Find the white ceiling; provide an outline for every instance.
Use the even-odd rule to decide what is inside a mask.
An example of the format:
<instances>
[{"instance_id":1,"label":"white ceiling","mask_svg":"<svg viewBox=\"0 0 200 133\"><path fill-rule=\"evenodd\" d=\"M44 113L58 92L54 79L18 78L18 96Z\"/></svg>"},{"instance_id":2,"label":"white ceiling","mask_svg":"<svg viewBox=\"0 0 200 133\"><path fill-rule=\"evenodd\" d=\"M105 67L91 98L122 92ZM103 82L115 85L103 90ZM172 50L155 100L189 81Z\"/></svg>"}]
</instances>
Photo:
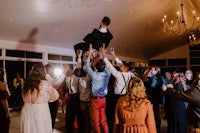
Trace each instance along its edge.
<instances>
[{"instance_id":1,"label":"white ceiling","mask_svg":"<svg viewBox=\"0 0 200 133\"><path fill-rule=\"evenodd\" d=\"M112 19L109 28L114 37L111 41L110 46L114 46L118 55L142 59L148 59L163 52L182 45L186 44L188 40L185 35L177 36L166 36L162 31L162 22L161 20L164 14L170 15L174 18L176 13L180 8L180 0L0 0L0 40L22 41L32 43L32 46L36 44L54 46L72 49L74 44L81 42L83 38L95 28L98 28L101 20L104 16L108 16ZM186 9L183 10L186 12L194 9L198 13L200 13L200 0L182 0Z\"/></svg>"}]
</instances>

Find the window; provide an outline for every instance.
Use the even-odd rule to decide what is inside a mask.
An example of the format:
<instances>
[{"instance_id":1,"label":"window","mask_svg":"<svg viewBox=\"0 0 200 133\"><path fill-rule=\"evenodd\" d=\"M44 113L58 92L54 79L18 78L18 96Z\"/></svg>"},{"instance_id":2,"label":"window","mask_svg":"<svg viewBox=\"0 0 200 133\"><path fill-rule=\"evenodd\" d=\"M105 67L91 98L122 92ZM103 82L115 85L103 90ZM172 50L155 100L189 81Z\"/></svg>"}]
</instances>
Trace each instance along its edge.
<instances>
[{"instance_id":1,"label":"window","mask_svg":"<svg viewBox=\"0 0 200 133\"><path fill-rule=\"evenodd\" d=\"M149 63L150 66L155 66L153 65L160 66L166 66L166 60L151 60Z\"/></svg>"},{"instance_id":2,"label":"window","mask_svg":"<svg viewBox=\"0 0 200 133\"><path fill-rule=\"evenodd\" d=\"M182 58L184 59L168 59L168 66L186 66L187 64L187 63L186 59Z\"/></svg>"},{"instance_id":3,"label":"window","mask_svg":"<svg viewBox=\"0 0 200 133\"><path fill-rule=\"evenodd\" d=\"M61 56L61 60L64 61L73 61L73 57L71 56Z\"/></svg>"},{"instance_id":4,"label":"window","mask_svg":"<svg viewBox=\"0 0 200 133\"><path fill-rule=\"evenodd\" d=\"M190 58L190 65L200 65L200 58Z\"/></svg>"},{"instance_id":5,"label":"window","mask_svg":"<svg viewBox=\"0 0 200 133\"><path fill-rule=\"evenodd\" d=\"M42 53L30 52L26 52L26 58L31 58L42 59Z\"/></svg>"},{"instance_id":6,"label":"window","mask_svg":"<svg viewBox=\"0 0 200 133\"><path fill-rule=\"evenodd\" d=\"M8 88L12 91L14 89L13 86L13 80L18 72L20 74L23 79L24 77L24 62L22 61L5 61L5 66L7 74Z\"/></svg>"},{"instance_id":7,"label":"window","mask_svg":"<svg viewBox=\"0 0 200 133\"><path fill-rule=\"evenodd\" d=\"M190 53L190 57L200 57L200 51L191 51Z\"/></svg>"},{"instance_id":8,"label":"window","mask_svg":"<svg viewBox=\"0 0 200 133\"><path fill-rule=\"evenodd\" d=\"M48 54L48 59L51 60L60 60L60 55L58 55Z\"/></svg>"},{"instance_id":9,"label":"window","mask_svg":"<svg viewBox=\"0 0 200 133\"><path fill-rule=\"evenodd\" d=\"M58 55L52 54L48 54L48 59L50 60L54 60L67 61L73 61L73 57L71 56Z\"/></svg>"},{"instance_id":10,"label":"window","mask_svg":"<svg viewBox=\"0 0 200 133\"><path fill-rule=\"evenodd\" d=\"M3 60L0 60L0 68L3 68Z\"/></svg>"},{"instance_id":11,"label":"window","mask_svg":"<svg viewBox=\"0 0 200 133\"><path fill-rule=\"evenodd\" d=\"M25 55L25 51L17 50L6 50L6 56L15 57L23 57L24 59Z\"/></svg>"}]
</instances>

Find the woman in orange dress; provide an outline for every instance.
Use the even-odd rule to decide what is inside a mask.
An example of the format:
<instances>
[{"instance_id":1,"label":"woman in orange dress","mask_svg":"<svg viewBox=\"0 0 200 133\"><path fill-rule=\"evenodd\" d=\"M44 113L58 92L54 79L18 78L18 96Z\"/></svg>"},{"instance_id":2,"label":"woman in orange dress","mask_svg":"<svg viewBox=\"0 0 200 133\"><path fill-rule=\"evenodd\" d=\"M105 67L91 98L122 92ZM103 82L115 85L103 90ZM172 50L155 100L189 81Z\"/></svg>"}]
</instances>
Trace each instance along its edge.
<instances>
[{"instance_id":1,"label":"woman in orange dress","mask_svg":"<svg viewBox=\"0 0 200 133\"><path fill-rule=\"evenodd\" d=\"M7 85L6 76L5 69L1 68L0 69L0 132L3 133L9 133L10 118L10 114L9 107L7 99L10 97L10 93Z\"/></svg>"},{"instance_id":2,"label":"woman in orange dress","mask_svg":"<svg viewBox=\"0 0 200 133\"><path fill-rule=\"evenodd\" d=\"M118 101L115 110L115 117L113 133L157 133L156 129L154 116L152 106L149 100L147 99L145 89L146 91L146 89L143 82L140 78L136 77L131 79L128 86L126 96L121 97Z\"/></svg>"}]
</instances>

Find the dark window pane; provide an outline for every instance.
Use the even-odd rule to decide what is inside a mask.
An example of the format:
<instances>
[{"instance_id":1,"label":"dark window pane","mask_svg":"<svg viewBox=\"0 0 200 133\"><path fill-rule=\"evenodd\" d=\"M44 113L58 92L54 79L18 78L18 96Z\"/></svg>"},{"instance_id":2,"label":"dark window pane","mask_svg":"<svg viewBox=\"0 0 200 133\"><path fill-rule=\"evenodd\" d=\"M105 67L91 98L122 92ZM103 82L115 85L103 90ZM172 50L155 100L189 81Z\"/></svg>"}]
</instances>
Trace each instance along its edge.
<instances>
[{"instance_id":1,"label":"dark window pane","mask_svg":"<svg viewBox=\"0 0 200 133\"><path fill-rule=\"evenodd\" d=\"M73 57L71 56L58 55L52 54L48 54L48 59L50 60L54 60L67 61L73 61Z\"/></svg>"},{"instance_id":2,"label":"dark window pane","mask_svg":"<svg viewBox=\"0 0 200 133\"><path fill-rule=\"evenodd\" d=\"M178 66L187 65L187 60L185 59L168 59L168 66Z\"/></svg>"},{"instance_id":3,"label":"dark window pane","mask_svg":"<svg viewBox=\"0 0 200 133\"><path fill-rule=\"evenodd\" d=\"M2 49L0 49L0 56L2 56Z\"/></svg>"},{"instance_id":4,"label":"dark window pane","mask_svg":"<svg viewBox=\"0 0 200 133\"><path fill-rule=\"evenodd\" d=\"M64 61L73 61L73 57L71 56L61 56L61 60Z\"/></svg>"},{"instance_id":5,"label":"dark window pane","mask_svg":"<svg viewBox=\"0 0 200 133\"><path fill-rule=\"evenodd\" d=\"M185 67L168 67L167 70L168 71L172 73L176 70L181 70L179 71L185 72L187 68Z\"/></svg>"},{"instance_id":6,"label":"dark window pane","mask_svg":"<svg viewBox=\"0 0 200 133\"><path fill-rule=\"evenodd\" d=\"M190 57L200 57L200 51L191 51L190 53Z\"/></svg>"},{"instance_id":7,"label":"dark window pane","mask_svg":"<svg viewBox=\"0 0 200 133\"><path fill-rule=\"evenodd\" d=\"M149 63L150 66L156 65L157 66L166 66L166 60L150 60Z\"/></svg>"},{"instance_id":8,"label":"dark window pane","mask_svg":"<svg viewBox=\"0 0 200 133\"><path fill-rule=\"evenodd\" d=\"M190 65L200 65L200 58L190 58Z\"/></svg>"},{"instance_id":9,"label":"dark window pane","mask_svg":"<svg viewBox=\"0 0 200 133\"><path fill-rule=\"evenodd\" d=\"M31 58L42 59L42 53L30 52L26 52L26 58Z\"/></svg>"},{"instance_id":10,"label":"dark window pane","mask_svg":"<svg viewBox=\"0 0 200 133\"><path fill-rule=\"evenodd\" d=\"M3 60L0 60L0 68L3 68Z\"/></svg>"},{"instance_id":11,"label":"dark window pane","mask_svg":"<svg viewBox=\"0 0 200 133\"><path fill-rule=\"evenodd\" d=\"M194 75L196 72L200 72L200 66L191 66L191 69L193 72ZM195 77L197 76L192 76Z\"/></svg>"},{"instance_id":12,"label":"dark window pane","mask_svg":"<svg viewBox=\"0 0 200 133\"><path fill-rule=\"evenodd\" d=\"M15 50L6 50L6 56L17 57L23 57L24 59L25 55L25 51Z\"/></svg>"},{"instance_id":13,"label":"dark window pane","mask_svg":"<svg viewBox=\"0 0 200 133\"><path fill-rule=\"evenodd\" d=\"M7 74L7 76L8 86L10 90L13 90L13 80L18 72L20 74L23 79L24 77L24 62L22 61L5 61L5 67Z\"/></svg>"},{"instance_id":14,"label":"dark window pane","mask_svg":"<svg viewBox=\"0 0 200 133\"><path fill-rule=\"evenodd\" d=\"M38 63L40 62L26 62L26 78L29 74L30 70L31 70L33 65Z\"/></svg>"},{"instance_id":15,"label":"dark window pane","mask_svg":"<svg viewBox=\"0 0 200 133\"><path fill-rule=\"evenodd\" d=\"M198 46L190 46L190 50L200 50L200 45L196 45Z\"/></svg>"},{"instance_id":16,"label":"dark window pane","mask_svg":"<svg viewBox=\"0 0 200 133\"><path fill-rule=\"evenodd\" d=\"M48 59L51 60L60 60L60 55L48 54Z\"/></svg>"}]
</instances>

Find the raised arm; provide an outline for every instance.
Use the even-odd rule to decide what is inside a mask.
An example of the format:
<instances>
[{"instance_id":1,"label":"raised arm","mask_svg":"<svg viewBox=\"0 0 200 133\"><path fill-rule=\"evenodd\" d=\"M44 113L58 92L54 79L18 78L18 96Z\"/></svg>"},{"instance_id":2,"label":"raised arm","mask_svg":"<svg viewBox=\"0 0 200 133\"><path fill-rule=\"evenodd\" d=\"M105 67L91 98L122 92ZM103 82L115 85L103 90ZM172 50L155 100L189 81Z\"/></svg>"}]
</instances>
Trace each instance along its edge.
<instances>
[{"instance_id":1,"label":"raised arm","mask_svg":"<svg viewBox=\"0 0 200 133\"><path fill-rule=\"evenodd\" d=\"M90 64L90 59L92 55L93 49L91 43L89 49L89 50L85 58L86 58L85 63L86 70L90 77L94 76L93 75L93 71L94 72L91 67Z\"/></svg>"},{"instance_id":2,"label":"raised arm","mask_svg":"<svg viewBox=\"0 0 200 133\"><path fill-rule=\"evenodd\" d=\"M171 97L176 98L187 102L198 103L199 105L200 101L200 98L198 94L200 94L200 86L194 86L192 87L188 90L184 91L180 91L173 89L173 85L172 84L168 84L162 87L163 91L165 91L164 93L168 94Z\"/></svg>"},{"instance_id":3,"label":"raised arm","mask_svg":"<svg viewBox=\"0 0 200 133\"><path fill-rule=\"evenodd\" d=\"M77 55L78 59L77 60L76 68L81 68L82 67L82 63L81 56L82 55L80 50L78 50Z\"/></svg>"},{"instance_id":4,"label":"raised arm","mask_svg":"<svg viewBox=\"0 0 200 133\"><path fill-rule=\"evenodd\" d=\"M122 65L124 63L116 56L115 52L114 47L111 47L110 49L110 53L114 58L118 66Z\"/></svg>"},{"instance_id":5,"label":"raised arm","mask_svg":"<svg viewBox=\"0 0 200 133\"><path fill-rule=\"evenodd\" d=\"M106 63L106 67L110 70L111 74L115 77L119 75L118 73L120 72L118 71L117 70L111 63L107 58L106 55L107 57L106 50L103 46L101 49L100 47L100 51L104 61Z\"/></svg>"}]
</instances>

